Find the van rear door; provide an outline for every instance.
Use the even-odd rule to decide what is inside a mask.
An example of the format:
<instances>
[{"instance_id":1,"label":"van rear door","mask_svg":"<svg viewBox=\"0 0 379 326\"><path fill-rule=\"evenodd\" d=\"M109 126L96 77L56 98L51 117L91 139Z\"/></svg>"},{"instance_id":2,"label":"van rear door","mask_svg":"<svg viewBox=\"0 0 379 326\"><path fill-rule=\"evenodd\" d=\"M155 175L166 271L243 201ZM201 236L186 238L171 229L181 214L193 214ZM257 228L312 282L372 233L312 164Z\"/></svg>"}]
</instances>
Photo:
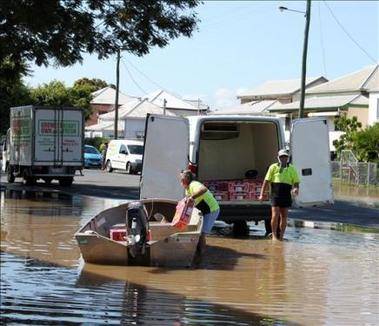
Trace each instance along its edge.
<instances>
[{"instance_id":1,"label":"van rear door","mask_svg":"<svg viewBox=\"0 0 379 326\"><path fill-rule=\"evenodd\" d=\"M187 119L176 117L171 117L159 115L148 115L146 119L145 140L140 189L140 199L151 198L164 198L178 200L184 197L184 190L181 185L178 177L181 170L186 168L188 164L189 136L189 123Z\"/></svg>"},{"instance_id":2,"label":"van rear door","mask_svg":"<svg viewBox=\"0 0 379 326\"><path fill-rule=\"evenodd\" d=\"M320 118L295 119L292 125L290 144L291 143L292 160L299 174L301 180L299 196L296 197L295 201L298 206L304 206L328 204L333 203L332 179L331 172L329 141L329 133L326 119Z\"/></svg>"}]
</instances>

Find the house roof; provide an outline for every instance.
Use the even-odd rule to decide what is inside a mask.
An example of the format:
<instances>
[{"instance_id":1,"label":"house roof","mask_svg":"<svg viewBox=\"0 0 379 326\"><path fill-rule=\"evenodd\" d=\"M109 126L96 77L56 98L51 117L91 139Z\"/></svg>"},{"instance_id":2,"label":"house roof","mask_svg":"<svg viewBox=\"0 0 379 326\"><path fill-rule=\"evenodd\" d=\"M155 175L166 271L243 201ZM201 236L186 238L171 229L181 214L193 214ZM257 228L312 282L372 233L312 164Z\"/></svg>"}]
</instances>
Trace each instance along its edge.
<instances>
[{"instance_id":1,"label":"house roof","mask_svg":"<svg viewBox=\"0 0 379 326\"><path fill-rule=\"evenodd\" d=\"M291 95L299 91L301 86L301 79L292 79L290 80L281 80L267 81L261 85L251 90L246 91L239 94L237 98L249 97L270 96L278 96ZM320 81L324 80L326 83L327 79L320 75L319 77L312 77L306 78L306 87L315 82L320 80Z\"/></svg>"},{"instance_id":2,"label":"house roof","mask_svg":"<svg viewBox=\"0 0 379 326\"><path fill-rule=\"evenodd\" d=\"M346 95L326 96L322 96L306 97L305 99L304 108L307 110L335 110L339 108L342 108L348 105L363 105L368 106L368 98L364 97L365 96L354 94L356 95ZM295 102L284 104L278 103L267 109L271 112L290 111L294 111L299 109L300 105L300 101L295 101Z\"/></svg>"},{"instance_id":3,"label":"house roof","mask_svg":"<svg viewBox=\"0 0 379 326\"><path fill-rule=\"evenodd\" d=\"M114 122L112 121L104 121L97 124L89 126L86 126L85 129L87 131L105 131L105 130L109 131L113 131L114 129ZM118 131L123 131L124 129L124 123L123 121L119 121L118 124Z\"/></svg>"},{"instance_id":4,"label":"house roof","mask_svg":"<svg viewBox=\"0 0 379 326\"><path fill-rule=\"evenodd\" d=\"M307 90L307 94L314 94L337 93L349 92L368 91L378 89L379 85L379 65L374 65L368 66L358 71L351 73L330 81L317 86L310 88L312 89Z\"/></svg>"},{"instance_id":5,"label":"house roof","mask_svg":"<svg viewBox=\"0 0 379 326\"><path fill-rule=\"evenodd\" d=\"M163 108L160 107L150 102L146 99L142 100L137 100L135 99L123 105L119 108L118 117L121 121L122 120L128 117L141 118L145 118L147 114L163 114ZM110 112L106 113L99 116L99 121L113 121L115 117L115 111ZM169 110L166 110L166 115L170 116L174 116L176 115Z\"/></svg>"},{"instance_id":6,"label":"house roof","mask_svg":"<svg viewBox=\"0 0 379 326\"><path fill-rule=\"evenodd\" d=\"M143 118L145 118L147 114L163 114L163 108L156 105L150 102L145 99L145 100L142 101L126 114L126 117ZM172 111L168 110L167 109L165 115L170 116L176 116Z\"/></svg>"},{"instance_id":7,"label":"house roof","mask_svg":"<svg viewBox=\"0 0 379 326\"><path fill-rule=\"evenodd\" d=\"M211 113L216 115L233 114L240 114L244 115L261 114L265 112L270 113L266 110L270 107L275 103L279 101L275 100L263 100L261 101L254 101L235 106L223 109L218 111L213 112Z\"/></svg>"},{"instance_id":8,"label":"house roof","mask_svg":"<svg viewBox=\"0 0 379 326\"><path fill-rule=\"evenodd\" d=\"M91 94L93 97L90 103L93 104L109 104L113 105L115 104L115 100L116 90L109 86L92 93ZM127 95L122 93L123 92L119 92L119 104L121 105L126 103L134 99L136 99L136 97Z\"/></svg>"},{"instance_id":9,"label":"house roof","mask_svg":"<svg viewBox=\"0 0 379 326\"><path fill-rule=\"evenodd\" d=\"M166 108L170 109L185 110L198 111L199 109L193 105L180 98L179 97L167 92L167 91L162 90L158 90L149 94L147 97L148 101L162 108L163 108L164 104L164 100L166 100Z\"/></svg>"}]
</instances>

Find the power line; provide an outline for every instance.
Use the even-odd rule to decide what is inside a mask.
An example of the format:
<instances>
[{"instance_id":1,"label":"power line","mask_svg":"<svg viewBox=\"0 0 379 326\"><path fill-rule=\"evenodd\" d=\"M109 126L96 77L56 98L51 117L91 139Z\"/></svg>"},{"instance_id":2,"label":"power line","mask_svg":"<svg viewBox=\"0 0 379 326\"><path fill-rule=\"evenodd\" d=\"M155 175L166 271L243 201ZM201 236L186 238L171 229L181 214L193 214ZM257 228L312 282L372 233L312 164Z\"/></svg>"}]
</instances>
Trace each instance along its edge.
<instances>
[{"instance_id":1,"label":"power line","mask_svg":"<svg viewBox=\"0 0 379 326\"><path fill-rule=\"evenodd\" d=\"M146 78L146 79L159 88L166 91L167 92L168 92L167 89L166 89L162 86L154 81L144 73L140 70L128 60L125 61L130 65L139 73Z\"/></svg>"},{"instance_id":2,"label":"power line","mask_svg":"<svg viewBox=\"0 0 379 326\"><path fill-rule=\"evenodd\" d=\"M127 66L125 62L123 61L125 60L121 60L128 73L128 74L132 81L139 90L143 93L145 94L143 95L148 95L148 94L137 82L134 78Z\"/></svg>"},{"instance_id":3,"label":"power line","mask_svg":"<svg viewBox=\"0 0 379 326\"><path fill-rule=\"evenodd\" d=\"M375 63L378 61L375 59L356 41L355 40L344 27L337 18L325 0L323 0L323 1L325 5L328 9L330 13L336 22L344 32L350 39L360 50L366 54L368 58L369 58Z\"/></svg>"}]
</instances>

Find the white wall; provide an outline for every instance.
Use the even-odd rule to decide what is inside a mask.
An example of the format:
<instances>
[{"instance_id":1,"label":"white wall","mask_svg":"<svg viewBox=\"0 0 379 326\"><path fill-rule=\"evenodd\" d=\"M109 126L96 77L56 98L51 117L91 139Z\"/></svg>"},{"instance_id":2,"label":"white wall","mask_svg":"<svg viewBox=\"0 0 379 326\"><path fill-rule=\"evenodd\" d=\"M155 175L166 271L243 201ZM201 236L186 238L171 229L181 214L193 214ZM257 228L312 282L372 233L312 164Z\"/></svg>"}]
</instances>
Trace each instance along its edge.
<instances>
[{"instance_id":1,"label":"white wall","mask_svg":"<svg viewBox=\"0 0 379 326\"><path fill-rule=\"evenodd\" d=\"M368 121L368 125L372 125L377 122L379 122L379 91L375 91L377 92L371 92L369 95L369 104Z\"/></svg>"},{"instance_id":2,"label":"white wall","mask_svg":"<svg viewBox=\"0 0 379 326\"><path fill-rule=\"evenodd\" d=\"M124 120L124 135L123 137L127 139L133 139L140 138L142 134L143 135L144 135L145 129L145 119L143 118L128 118Z\"/></svg>"}]
</instances>

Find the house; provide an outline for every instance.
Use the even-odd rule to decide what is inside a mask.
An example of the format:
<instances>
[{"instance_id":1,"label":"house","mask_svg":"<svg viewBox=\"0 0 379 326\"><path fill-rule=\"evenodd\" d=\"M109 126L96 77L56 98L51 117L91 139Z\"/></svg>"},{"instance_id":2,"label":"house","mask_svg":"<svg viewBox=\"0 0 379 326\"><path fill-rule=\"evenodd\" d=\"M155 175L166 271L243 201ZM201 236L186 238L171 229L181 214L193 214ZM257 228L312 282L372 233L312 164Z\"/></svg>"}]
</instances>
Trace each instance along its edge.
<instances>
[{"instance_id":1,"label":"house","mask_svg":"<svg viewBox=\"0 0 379 326\"><path fill-rule=\"evenodd\" d=\"M197 101L198 107L194 106L189 100L184 100L174 95L162 90L158 90L148 95L144 99L127 97L125 103L120 106L118 112L118 136L122 138L135 139L144 137L145 127L145 121L147 114L160 114L170 116L187 116L207 113L208 108L201 101ZM97 116L98 117L97 124L86 127L86 136L91 137L99 136L113 138L114 134L114 128L115 110Z\"/></svg>"},{"instance_id":2,"label":"house","mask_svg":"<svg viewBox=\"0 0 379 326\"><path fill-rule=\"evenodd\" d=\"M146 99L150 102L162 108L166 107L165 108L173 113L178 116L185 116L206 114L208 107L201 102L200 100L194 101L189 100L185 100L179 97L164 90L158 90L153 92L146 96Z\"/></svg>"},{"instance_id":3,"label":"house","mask_svg":"<svg viewBox=\"0 0 379 326\"><path fill-rule=\"evenodd\" d=\"M237 97L241 102L242 104L254 101L271 100L276 100L282 103L289 103L294 101L300 98L301 79L292 79L290 80L280 80L268 81L257 87L251 90L245 91L240 93ZM325 77L321 76L317 77L310 77L306 79L306 89L308 89L324 83L328 81Z\"/></svg>"},{"instance_id":4,"label":"house","mask_svg":"<svg viewBox=\"0 0 379 326\"><path fill-rule=\"evenodd\" d=\"M344 113L349 118L356 116L358 121L362 123L363 128L378 121L378 101L379 79L379 72L378 65L372 65L355 72L346 75L311 88L306 91L304 107L304 111L307 116L318 116L327 117L330 131L334 131L334 117ZM276 104L269 108L269 112L296 116L301 102L298 100L291 103L283 104Z\"/></svg>"},{"instance_id":5,"label":"house","mask_svg":"<svg viewBox=\"0 0 379 326\"><path fill-rule=\"evenodd\" d=\"M92 93L92 99L90 103L92 111L90 118L86 122L87 126L93 125L98 123L98 117L102 114L107 113L114 110L116 91L113 87L108 86ZM127 95L119 91L119 104L120 106L128 102L138 98L139 97L131 96Z\"/></svg>"}]
</instances>

